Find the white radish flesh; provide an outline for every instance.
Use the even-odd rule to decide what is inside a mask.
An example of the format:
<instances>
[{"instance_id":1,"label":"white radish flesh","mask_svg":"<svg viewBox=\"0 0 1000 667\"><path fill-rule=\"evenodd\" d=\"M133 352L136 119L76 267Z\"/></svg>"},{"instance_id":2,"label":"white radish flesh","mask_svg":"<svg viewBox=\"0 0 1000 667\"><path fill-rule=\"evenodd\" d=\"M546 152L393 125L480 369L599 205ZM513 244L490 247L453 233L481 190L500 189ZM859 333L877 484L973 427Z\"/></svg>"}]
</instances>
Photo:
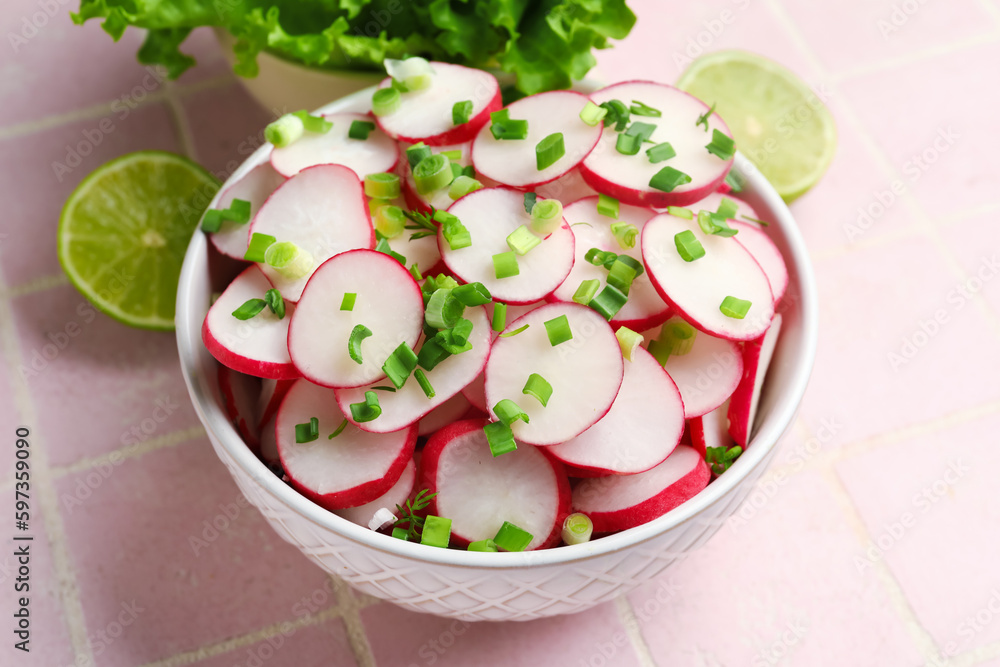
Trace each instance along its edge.
<instances>
[{"instance_id":1,"label":"white radish flesh","mask_svg":"<svg viewBox=\"0 0 1000 667\"><path fill-rule=\"evenodd\" d=\"M480 130L473 143L472 158L477 172L500 183L517 188L529 188L555 180L575 168L597 145L602 133L601 125L591 126L581 120L579 115L589 99L580 93L568 91L552 91L534 95L514 102L507 107L511 120L526 120L528 124L527 138L522 140L498 140L492 135L489 122ZM536 156L536 147L542 140L555 133L562 133L565 154L550 165L539 171Z\"/></svg>"},{"instance_id":2,"label":"white radish flesh","mask_svg":"<svg viewBox=\"0 0 1000 667\"><path fill-rule=\"evenodd\" d=\"M265 203L252 222L250 232L270 235L280 242L291 242L310 255L314 262L314 269L331 257L344 251L375 246L375 236L364 198L361 182L350 168L338 165L321 165L304 170L281 185ZM286 300L297 301L311 273L296 279L287 278L271 266L261 263L261 269Z\"/></svg>"},{"instance_id":3,"label":"white radish flesh","mask_svg":"<svg viewBox=\"0 0 1000 667\"><path fill-rule=\"evenodd\" d=\"M696 417L688 421L688 431L690 435L691 445L704 458L708 447L722 448L727 450L736 444L729 432L729 421L728 417L729 405L728 401L720 407L700 417Z\"/></svg>"},{"instance_id":4,"label":"white radish flesh","mask_svg":"<svg viewBox=\"0 0 1000 667\"><path fill-rule=\"evenodd\" d=\"M391 434L374 434L362 431L349 424L334 438L327 437L340 427L345 417L337 406L332 390L314 385L301 379L289 391L277 415L276 436L281 462L290 481L301 493L326 509L333 510L359 506L372 501L386 493L395 485L412 456L416 440L416 428L405 429ZM296 424L309 423L313 417L319 420L319 437L311 442L296 443Z\"/></svg>"},{"instance_id":5,"label":"white radish flesh","mask_svg":"<svg viewBox=\"0 0 1000 667\"><path fill-rule=\"evenodd\" d=\"M576 168L557 179L538 186L534 190L539 197L547 199L555 199L567 204L588 197L595 196L599 194L585 182L578 168Z\"/></svg>"},{"instance_id":6,"label":"white radish flesh","mask_svg":"<svg viewBox=\"0 0 1000 667\"><path fill-rule=\"evenodd\" d=\"M274 190L284 182L285 178L274 170L269 163L264 163L251 170L235 183L223 192L215 209L228 209L236 198L250 203L251 220ZM246 223L240 224L225 220L218 231L210 234L211 242L221 254L243 261L248 245L250 225Z\"/></svg>"},{"instance_id":7,"label":"white radish flesh","mask_svg":"<svg viewBox=\"0 0 1000 667\"><path fill-rule=\"evenodd\" d=\"M463 282L482 282L495 299L515 304L527 304L540 300L555 290L565 279L572 268L574 259L574 234L565 222L539 244L524 255L516 257L519 271L518 275L497 279L493 259L494 255L511 251L505 239L520 226L530 226L530 217L525 210L523 193L506 188L490 188L474 192L456 202L448 211L457 216L470 233L472 246L452 250L444 238L443 229L439 231L438 242L443 261L451 272Z\"/></svg>"},{"instance_id":8,"label":"white radish flesh","mask_svg":"<svg viewBox=\"0 0 1000 667\"><path fill-rule=\"evenodd\" d=\"M485 395L490 410L502 399L514 400L529 417L528 424L519 419L510 425L518 441L539 445L555 445L577 436L593 425L608 412L621 386L624 369L621 351L613 330L603 317L589 308L576 304L555 303L540 307L508 325L505 334L528 325L521 333L495 341L486 369ZM552 394L544 408L536 398L521 393L531 373L539 374L551 385ZM573 338L554 347L550 342L544 323L563 316L568 320Z\"/></svg>"},{"instance_id":9,"label":"white radish flesh","mask_svg":"<svg viewBox=\"0 0 1000 667\"><path fill-rule=\"evenodd\" d=\"M739 231L735 239L751 254L761 267L767 277L775 304L781 300L787 288L789 277L787 267L780 251L766 233L756 225L751 223L735 221L729 221L729 226Z\"/></svg>"},{"instance_id":10,"label":"white radish flesh","mask_svg":"<svg viewBox=\"0 0 1000 667\"><path fill-rule=\"evenodd\" d=\"M359 387L385 378L382 367L386 360L401 343L414 347L423 327L423 301L420 289L408 271L390 256L376 251L357 250L342 253L330 259L317 269L302 295L289 328L288 345L292 360L303 376L317 384L332 387ZM349 342L352 331L361 324L372 332L360 345L362 363L357 363L349 354ZM351 310L340 309L346 294L355 294L355 302Z\"/></svg>"},{"instance_id":11,"label":"white radish flesh","mask_svg":"<svg viewBox=\"0 0 1000 667\"><path fill-rule=\"evenodd\" d=\"M335 514L356 524L367 527L378 510L385 508L396 513L396 506L404 504L414 487L416 476L416 466L412 457L406 464L402 474L394 485L386 493L372 501L363 505L334 511Z\"/></svg>"},{"instance_id":12,"label":"white radish flesh","mask_svg":"<svg viewBox=\"0 0 1000 667\"><path fill-rule=\"evenodd\" d=\"M471 405L462 392L459 392L440 405L431 410L428 414L419 420L418 427L418 436L428 436L447 425L460 419L470 411Z\"/></svg>"},{"instance_id":13,"label":"white radish flesh","mask_svg":"<svg viewBox=\"0 0 1000 667\"><path fill-rule=\"evenodd\" d=\"M761 391L781 329L782 319L781 315L775 315L770 328L761 338L744 343L743 354L744 369L743 376L730 401L728 413L729 432L735 442L745 449L752 435Z\"/></svg>"},{"instance_id":14,"label":"white radish flesh","mask_svg":"<svg viewBox=\"0 0 1000 667\"><path fill-rule=\"evenodd\" d=\"M740 221L744 220L743 216L759 220L759 216L754 208L750 206L747 202L732 195L715 192L708 195L702 199L688 206L695 214L699 211L705 210L712 212L717 212L724 200L728 200L736 204L737 208L735 219Z\"/></svg>"},{"instance_id":15,"label":"white radish flesh","mask_svg":"<svg viewBox=\"0 0 1000 667\"><path fill-rule=\"evenodd\" d=\"M667 458L679 442L685 426L683 401L675 384L654 358L641 347L633 352L633 361L625 363L624 378L617 396L608 413L598 422L575 438L563 443L546 448L547 452L568 465L599 474L636 474L654 467Z\"/></svg>"},{"instance_id":16,"label":"white radish flesh","mask_svg":"<svg viewBox=\"0 0 1000 667\"><path fill-rule=\"evenodd\" d=\"M286 177L294 176L304 169L318 165L342 165L352 170L361 179L372 173L391 172L399 160L399 150L395 141L377 128L373 129L365 140L349 138L348 133L353 122L374 122L371 116L353 113L340 113L323 117L334 125L324 134L307 132L299 139L287 146L273 149L269 160L275 171Z\"/></svg>"}]
</instances>

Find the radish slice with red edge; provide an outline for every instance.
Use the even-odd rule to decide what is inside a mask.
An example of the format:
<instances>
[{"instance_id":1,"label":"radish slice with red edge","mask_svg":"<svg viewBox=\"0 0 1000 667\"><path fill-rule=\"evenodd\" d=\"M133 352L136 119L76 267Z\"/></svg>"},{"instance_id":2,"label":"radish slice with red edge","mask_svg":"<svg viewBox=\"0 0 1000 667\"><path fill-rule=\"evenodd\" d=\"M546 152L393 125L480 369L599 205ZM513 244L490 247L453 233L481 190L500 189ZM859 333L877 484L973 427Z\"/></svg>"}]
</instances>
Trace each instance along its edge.
<instances>
[{"instance_id":1,"label":"radish slice with red edge","mask_svg":"<svg viewBox=\"0 0 1000 667\"><path fill-rule=\"evenodd\" d=\"M599 144L581 165L581 173L588 184L600 192L630 204L656 207L683 206L697 202L716 190L724 180L733 162L732 158L725 160L707 151L706 146L712 142L713 131L717 130L731 138L731 133L721 118L713 113L707 119L707 130L696 124L701 116L709 112L709 108L704 102L672 86L646 81L632 81L612 85L590 95L596 105L618 99L628 106L633 99L661 111L660 117L631 115L629 123L640 122L655 126L648 143L642 143L637 154L627 155L617 151L618 132L611 126L605 129ZM666 166L690 176L691 182L675 187L670 193L650 186L651 179ZM646 153L647 148L668 141L676 153L675 157L656 163L651 162Z\"/></svg>"},{"instance_id":2,"label":"radish slice with red edge","mask_svg":"<svg viewBox=\"0 0 1000 667\"><path fill-rule=\"evenodd\" d=\"M396 514L396 505L403 505L410 495L414 487L416 478L416 465L412 457L406 464L402 474L394 485L384 494L366 504L357 507L335 510L335 514L356 524L367 528L371 520L379 509L386 508Z\"/></svg>"},{"instance_id":3,"label":"radish slice with red edge","mask_svg":"<svg viewBox=\"0 0 1000 667\"><path fill-rule=\"evenodd\" d=\"M395 431L416 423L434 409L458 393L481 373L490 353L490 324L484 307L472 307L465 310L463 317L472 323L473 329L468 339L473 347L468 351L447 357L431 370L423 370L434 391L434 397L429 398L424 392L417 380L411 375L402 387L393 392L377 391L382 413L374 420L357 424L363 430L380 433ZM349 404L364 402L365 392L374 390L375 386L386 385L385 380L356 388L336 390L336 398L342 410L349 415ZM414 351L419 351L421 345L414 345Z\"/></svg>"},{"instance_id":4,"label":"radish slice with red edge","mask_svg":"<svg viewBox=\"0 0 1000 667\"><path fill-rule=\"evenodd\" d=\"M745 201L735 196L716 192L708 195L704 198L686 207L696 213L701 210L706 210L712 212L717 212L724 199L728 200L736 204L737 208L735 219L739 221L744 221L744 216L755 219L759 219L759 215L753 207Z\"/></svg>"},{"instance_id":5,"label":"radish slice with red edge","mask_svg":"<svg viewBox=\"0 0 1000 667\"><path fill-rule=\"evenodd\" d=\"M368 174L393 171L399 159L399 150L395 141L377 128L373 129L365 140L349 138L349 132L353 123L373 123L373 118L368 115L353 113L341 113L323 116L334 125L326 133L305 132L302 137L285 147L276 147L271 151L270 162L275 171L286 177L291 177L308 168L318 165L341 165L351 169L361 180Z\"/></svg>"},{"instance_id":6,"label":"radish slice with red edge","mask_svg":"<svg viewBox=\"0 0 1000 667\"><path fill-rule=\"evenodd\" d=\"M224 410L244 441L252 451L257 452L260 446L259 439L260 435L254 415L255 400L260 391L261 379L240 373L220 364L217 376Z\"/></svg>"},{"instance_id":7,"label":"radish slice with red edge","mask_svg":"<svg viewBox=\"0 0 1000 667\"><path fill-rule=\"evenodd\" d=\"M404 163L402 170L405 175L402 181L402 189L405 200L410 209L429 213L433 209L448 209L455 201L449 195L449 187L440 188L425 194L418 194L412 170L407 162L404 149ZM451 160L452 163L463 167L471 165L471 141L461 144L429 147L432 154L447 152L457 152L461 154L458 160Z\"/></svg>"},{"instance_id":8,"label":"radish slice with red edge","mask_svg":"<svg viewBox=\"0 0 1000 667\"><path fill-rule=\"evenodd\" d=\"M601 123L591 126L581 120L580 113L589 101L585 95L570 91L551 91L530 96L514 102L506 107L511 120L526 120L528 125L526 139L496 139L491 131L489 122L480 130L473 143L472 160L477 172L500 183L513 187L527 189L555 180L573 170L597 145L602 133ZM556 133L562 133L564 152L553 164L539 170L536 155L536 146L543 140Z\"/></svg>"},{"instance_id":9,"label":"radish slice with red edge","mask_svg":"<svg viewBox=\"0 0 1000 667\"><path fill-rule=\"evenodd\" d=\"M534 190L538 197L545 199L555 199L565 203L573 202L587 197L596 196L598 193L585 182L578 168L575 168L559 178L544 184L538 185Z\"/></svg>"},{"instance_id":10,"label":"radish slice with red edge","mask_svg":"<svg viewBox=\"0 0 1000 667\"><path fill-rule=\"evenodd\" d=\"M720 407L700 417L694 418L688 421L688 430L690 434L691 445L704 458L708 447L721 448L727 450L736 444L729 432L729 421L728 417L729 405L728 401Z\"/></svg>"},{"instance_id":11,"label":"radish slice with red edge","mask_svg":"<svg viewBox=\"0 0 1000 667\"><path fill-rule=\"evenodd\" d=\"M334 255L348 250L375 247L375 234L367 209L360 180L351 169L339 165L321 165L304 170L281 185L264 204L252 222L250 232L270 235L280 242L290 242L311 255L315 268ZM260 268L274 287L278 289L286 300L297 302L312 271L300 278L290 279L266 263L259 263Z\"/></svg>"},{"instance_id":12,"label":"radish slice with red edge","mask_svg":"<svg viewBox=\"0 0 1000 667\"><path fill-rule=\"evenodd\" d=\"M451 423L459 420L473 408L462 392L459 392L432 410L418 422L418 436L428 436Z\"/></svg>"},{"instance_id":13,"label":"radish slice with red edge","mask_svg":"<svg viewBox=\"0 0 1000 667\"><path fill-rule=\"evenodd\" d=\"M639 526L663 515L690 499L707 486L711 476L710 470L704 458L693 448L680 444L666 460L650 470L634 475L622 475L585 479L575 486L573 492L573 511L586 514L594 523L594 533L608 533Z\"/></svg>"},{"instance_id":14,"label":"radish slice with red edge","mask_svg":"<svg viewBox=\"0 0 1000 667\"><path fill-rule=\"evenodd\" d=\"M210 308L202 327L202 339L207 349L221 364L239 372L257 377L280 379L296 378L301 375L291 362L286 341L291 317L295 311L294 305L286 302L284 318L279 319L267 306L258 314L247 320L237 319L232 313L250 299L261 299L272 286L256 266L250 266L237 276Z\"/></svg>"},{"instance_id":15,"label":"radish slice with red edge","mask_svg":"<svg viewBox=\"0 0 1000 667\"><path fill-rule=\"evenodd\" d=\"M267 421L262 424L260 432L260 449L259 458L269 465L280 464L280 459L277 447L276 432L275 434L277 415L277 410Z\"/></svg>"},{"instance_id":16,"label":"radish slice with red edge","mask_svg":"<svg viewBox=\"0 0 1000 667\"><path fill-rule=\"evenodd\" d=\"M288 390L294 384L294 380L262 379L260 393L256 403L255 418L259 429L274 415Z\"/></svg>"},{"instance_id":17,"label":"radish slice with red edge","mask_svg":"<svg viewBox=\"0 0 1000 667\"><path fill-rule=\"evenodd\" d=\"M611 326L594 310L578 304L555 303L542 306L509 324L504 334L526 327L523 331L509 337L500 337L494 343L485 372L485 395L490 411L502 399L511 399L529 416L529 421L517 420L510 425L517 440L536 445L554 445L578 436L604 416L611 407L622 383L624 364L620 347ZM551 384L552 392L545 407L534 397L521 393L529 377L534 372ZM565 317L573 337L555 346L551 344L545 323Z\"/></svg>"},{"instance_id":18,"label":"radish slice with red edge","mask_svg":"<svg viewBox=\"0 0 1000 667\"><path fill-rule=\"evenodd\" d=\"M455 202L447 211L460 219L471 235L471 246L452 250L444 237L444 229L438 231L438 243L445 266L462 282L482 282L496 300L517 304L527 304L538 301L553 292L565 279L572 268L574 260L574 235L565 221L551 234L524 255L516 257L519 274L497 279L493 255L512 252L505 239L520 226L530 227L531 219L524 206L524 193L506 188L490 188L476 191Z\"/></svg>"},{"instance_id":19,"label":"radish slice with red edge","mask_svg":"<svg viewBox=\"0 0 1000 667\"><path fill-rule=\"evenodd\" d=\"M789 279L787 267L779 249L763 230L753 223L730 220L728 224L734 229L738 230L737 241L751 254L761 267L768 279L775 304L779 302L785 293Z\"/></svg>"},{"instance_id":20,"label":"radish slice with red edge","mask_svg":"<svg viewBox=\"0 0 1000 667\"><path fill-rule=\"evenodd\" d=\"M625 363L624 377L618 394L608 413L595 424L575 438L546 448L547 452L570 466L578 473L584 471L595 474L634 474L646 471L664 461L679 443L685 426L684 407L680 393L670 377L650 354L640 347L633 351L632 361Z\"/></svg>"},{"instance_id":21,"label":"radish slice with red edge","mask_svg":"<svg viewBox=\"0 0 1000 667\"><path fill-rule=\"evenodd\" d=\"M269 163L264 163L251 170L223 192L215 208L219 210L229 208L236 198L250 203L251 220L274 190L284 182L285 178L271 167ZM229 221L223 221L219 231L209 234L210 241L220 253L238 260L243 260L248 246L250 225L246 223L240 224Z\"/></svg>"},{"instance_id":22,"label":"radish slice with red edge","mask_svg":"<svg viewBox=\"0 0 1000 667\"><path fill-rule=\"evenodd\" d=\"M746 449L752 433L757 411L761 389L781 330L782 316L776 314L770 328L764 335L757 339L743 344L743 365L744 369L742 380L731 397L727 414L729 423L729 432L736 444Z\"/></svg>"},{"instance_id":23,"label":"radish slice with red edge","mask_svg":"<svg viewBox=\"0 0 1000 667\"><path fill-rule=\"evenodd\" d=\"M642 254L648 274L658 293L685 320L702 331L731 340L751 340L766 331L774 314L774 304L769 283L761 267L735 238L704 234L697 221L662 213L646 223L641 240ZM677 249L674 236L689 229L704 249L705 255L693 261L684 261ZM751 302L750 308L742 319L728 316L720 308L728 296Z\"/></svg>"},{"instance_id":24,"label":"radish slice with red edge","mask_svg":"<svg viewBox=\"0 0 1000 667\"><path fill-rule=\"evenodd\" d=\"M381 366L401 343L414 347L422 331L424 312L420 288L408 271L389 255L369 250L353 250L336 255L317 269L303 293L288 331L288 347L292 360L303 376L316 384L332 387L359 387L386 378ZM360 342L361 364L352 358L348 350L353 330L362 325L372 333ZM342 309L346 294L355 294L352 309Z\"/></svg>"},{"instance_id":25,"label":"radish slice with red edge","mask_svg":"<svg viewBox=\"0 0 1000 667\"><path fill-rule=\"evenodd\" d=\"M613 219L599 214L597 210L598 197L590 197L572 203L564 208L564 218L572 227L575 239L575 259L573 267L566 279L553 293L552 298L565 302L572 302L574 294L584 280L599 279L601 290L606 285L609 271L602 266L594 266L584 258L592 247L619 255L627 255L642 262L641 250L636 236L636 246L631 249L623 249L611 231L611 223L619 222L635 225L640 233L647 220L657 214L651 209L620 205L618 219ZM647 274L644 272L633 280L627 301L611 320L612 327L616 329L622 326L638 331L661 324L670 317L670 308L659 295L653 286Z\"/></svg>"},{"instance_id":26,"label":"radish slice with red edge","mask_svg":"<svg viewBox=\"0 0 1000 667\"><path fill-rule=\"evenodd\" d=\"M424 447L420 475L421 485L438 495L431 500L430 513L452 519L452 545L465 546L472 542L494 537L506 520L533 535L526 550L545 548L559 543L563 521L569 512L570 490L568 479L562 465L544 453L542 449L519 443L517 450L493 458L483 429L486 420L468 420L454 423L438 431Z\"/></svg>"},{"instance_id":27,"label":"radish slice with red edge","mask_svg":"<svg viewBox=\"0 0 1000 667\"><path fill-rule=\"evenodd\" d=\"M335 510L363 505L383 495L395 485L413 454L416 438L416 427L387 434L374 434L362 431L349 424L334 439L328 437L341 426L345 417L338 407L331 390L300 380L289 391L278 412L276 423L276 438L282 466L291 483L299 492L326 509ZM303 443L296 442L296 425L309 423L313 417L319 420L319 434L316 440Z\"/></svg>"}]
</instances>

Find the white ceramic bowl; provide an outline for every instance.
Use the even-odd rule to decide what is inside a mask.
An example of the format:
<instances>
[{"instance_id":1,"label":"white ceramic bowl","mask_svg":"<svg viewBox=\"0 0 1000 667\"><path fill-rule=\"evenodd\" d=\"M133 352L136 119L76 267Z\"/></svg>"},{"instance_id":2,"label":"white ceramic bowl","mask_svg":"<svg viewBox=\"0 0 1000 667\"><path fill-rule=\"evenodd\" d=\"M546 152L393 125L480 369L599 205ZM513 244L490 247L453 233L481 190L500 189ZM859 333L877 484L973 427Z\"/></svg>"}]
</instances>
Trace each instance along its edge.
<instances>
[{"instance_id":1,"label":"white ceramic bowl","mask_svg":"<svg viewBox=\"0 0 1000 667\"><path fill-rule=\"evenodd\" d=\"M277 477L252 454L222 410L216 378L216 362L202 344L200 330L213 290L224 286L211 283L206 235L196 231L187 252L180 280L177 307L177 337L182 369L193 404L217 453L249 501L258 508L277 533L325 570L342 578L358 590L412 610L466 620L525 620L579 611L619 596L648 580L707 541L738 508L771 460L777 442L791 423L806 387L814 360L817 338L817 295L805 245L785 204L750 162L738 154L735 169L747 179L743 195L762 217L773 222L768 231L784 254L791 278L781 309L785 321L763 394L755 432L747 450L729 470L694 498L653 522L584 544L524 553L482 553L443 549L401 541L348 522L306 499ZM321 108L328 113L368 109L372 89L363 90ZM230 178L231 183L268 158L269 146L256 151Z\"/></svg>"}]
</instances>

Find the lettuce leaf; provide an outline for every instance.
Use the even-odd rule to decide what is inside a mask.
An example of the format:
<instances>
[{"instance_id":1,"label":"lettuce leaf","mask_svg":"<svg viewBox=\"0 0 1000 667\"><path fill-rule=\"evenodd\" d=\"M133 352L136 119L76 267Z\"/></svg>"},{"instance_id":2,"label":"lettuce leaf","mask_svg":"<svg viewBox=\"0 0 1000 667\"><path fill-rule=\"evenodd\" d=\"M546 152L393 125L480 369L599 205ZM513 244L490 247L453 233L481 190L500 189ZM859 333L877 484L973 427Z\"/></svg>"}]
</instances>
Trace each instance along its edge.
<instances>
[{"instance_id":1,"label":"lettuce leaf","mask_svg":"<svg viewBox=\"0 0 1000 667\"><path fill-rule=\"evenodd\" d=\"M257 55L264 51L311 66L335 69L380 69L383 59L412 55L482 67L498 68L515 75L518 90L528 95L543 90L569 87L574 79L582 78L595 62L592 49L608 47L608 40L626 37L636 18L622 0L81 0L79 12L71 15L75 23L102 18L102 28L117 41L129 25L149 31L138 56L141 63L164 65L174 79L196 62L180 48L192 29L204 26L224 27L235 37L236 73L246 77L257 76Z\"/></svg>"}]
</instances>

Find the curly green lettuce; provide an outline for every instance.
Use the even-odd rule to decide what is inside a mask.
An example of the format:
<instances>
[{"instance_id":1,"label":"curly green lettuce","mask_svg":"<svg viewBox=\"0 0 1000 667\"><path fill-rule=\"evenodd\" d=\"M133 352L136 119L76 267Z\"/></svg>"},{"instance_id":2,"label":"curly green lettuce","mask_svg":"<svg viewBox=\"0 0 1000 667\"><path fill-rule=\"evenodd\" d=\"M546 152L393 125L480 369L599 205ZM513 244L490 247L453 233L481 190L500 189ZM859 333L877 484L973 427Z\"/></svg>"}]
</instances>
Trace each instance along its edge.
<instances>
[{"instance_id":1,"label":"curly green lettuce","mask_svg":"<svg viewBox=\"0 0 1000 667\"><path fill-rule=\"evenodd\" d=\"M195 60L180 49L192 29L204 26L225 28L235 39L236 73L246 77L257 76L257 55L263 51L312 66L334 69L380 69L383 59L415 55L473 66L498 68L515 76L517 88L525 94L568 87L596 64L592 51L609 47L609 39L624 39L636 21L624 0L81 0L80 10L71 16L78 25L90 19L103 19L102 28L117 41L129 25L147 30L147 36L138 54L139 62L164 66L173 79L195 64Z\"/></svg>"}]
</instances>

